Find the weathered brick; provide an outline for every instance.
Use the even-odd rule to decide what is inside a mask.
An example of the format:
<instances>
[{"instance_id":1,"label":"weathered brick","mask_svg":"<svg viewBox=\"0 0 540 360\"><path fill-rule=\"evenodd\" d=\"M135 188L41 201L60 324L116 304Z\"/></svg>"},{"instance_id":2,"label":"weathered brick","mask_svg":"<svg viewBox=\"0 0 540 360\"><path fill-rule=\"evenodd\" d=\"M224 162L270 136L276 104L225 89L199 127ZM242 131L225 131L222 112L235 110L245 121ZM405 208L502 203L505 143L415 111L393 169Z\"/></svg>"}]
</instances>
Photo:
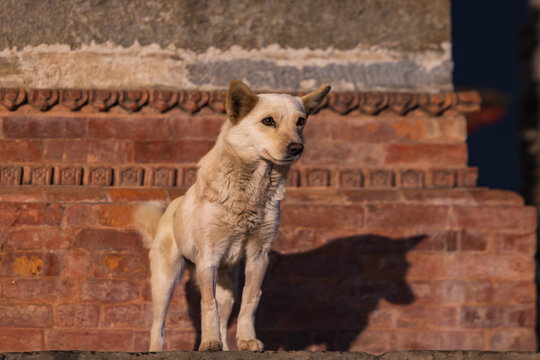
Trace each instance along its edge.
<instances>
[{"instance_id":1,"label":"weathered brick","mask_svg":"<svg viewBox=\"0 0 540 360\"><path fill-rule=\"evenodd\" d=\"M517 233L494 233L492 236L493 247L495 251L500 253L517 252L521 252L530 254L534 254L536 252L537 244L537 238L536 233L527 233L523 234Z\"/></svg>"},{"instance_id":2,"label":"weathered brick","mask_svg":"<svg viewBox=\"0 0 540 360\"><path fill-rule=\"evenodd\" d=\"M143 189L125 188L113 188L107 190L110 200L114 202L128 202L151 201L165 201L168 199L167 192L163 189L147 188Z\"/></svg>"},{"instance_id":3,"label":"weathered brick","mask_svg":"<svg viewBox=\"0 0 540 360\"><path fill-rule=\"evenodd\" d=\"M103 319L102 326L109 328L149 328L152 323L152 307L149 305L129 304L127 305L118 305L104 306L103 311Z\"/></svg>"},{"instance_id":4,"label":"weathered brick","mask_svg":"<svg viewBox=\"0 0 540 360\"><path fill-rule=\"evenodd\" d=\"M45 332L45 350L74 350L97 351L131 351L131 331L118 331L96 330L67 330L53 329Z\"/></svg>"},{"instance_id":5,"label":"weathered brick","mask_svg":"<svg viewBox=\"0 0 540 360\"><path fill-rule=\"evenodd\" d=\"M489 241L490 234L489 233L469 231L464 231L461 235L460 250L465 251L483 251L487 250Z\"/></svg>"},{"instance_id":6,"label":"weathered brick","mask_svg":"<svg viewBox=\"0 0 540 360\"><path fill-rule=\"evenodd\" d=\"M106 226L118 228L124 228L132 226L133 222L133 213L137 205L132 204L120 203L115 203L111 204L104 204L100 205L99 216L99 225Z\"/></svg>"},{"instance_id":7,"label":"weathered brick","mask_svg":"<svg viewBox=\"0 0 540 360\"><path fill-rule=\"evenodd\" d=\"M426 280L424 281L409 281L408 284L414 296L415 300L414 299L415 304L432 304L430 305L458 304L462 303L464 299L467 286L467 282L452 280L441 281L435 280Z\"/></svg>"},{"instance_id":8,"label":"weathered brick","mask_svg":"<svg viewBox=\"0 0 540 360\"><path fill-rule=\"evenodd\" d=\"M524 200L522 196L517 193L510 191L506 190L488 189L477 188L473 188L468 190L474 199L478 204L485 205L514 205L518 206L524 204Z\"/></svg>"},{"instance_id":9,"label":"weathered brick","mask_svg":"<svg viewBox=\"0 0 540 360\"><path fill-rule=\"evenodd\" d=\"M80 139L75 140L71 139L52 139L43 141L43 158L45 161L58 162L82 162L86 161L88 150L88 141Z\"/></svg>"},{"instance_id":10,"label":"weathered brick","mask_svg":"<svg viewBox=\"0 0 540 360\"><path fill-rule=\"evenodd\" d=\"M391 189L386 189L382 190L378 189L356 189L354 190L343 190L342 192L347 199L354 203L365 203L374 202L378 203L393 202L399 202L401 199L401 193L399 190Z\"/></svg>"},{"instance_id":11,"label":"weathered brick","mask_svg":"<svg viewBox=\"0 0 540 360\"><path fill-rule=\"evenodd\" d=\"M51 307L46 305L20 304L16 304L14 305L0 305L0 327L48 327L52 325L52 312Z\"/></svg>"},{"instance_id":12,"label":"weathered brick","mask_svg":"<svg viewBox=\"0 0 540 360\"><path fill-rule=\"evenodd\" d=\"M366 352L370 354L383 354L389 347L389 333L386 331L377 331L367 329L366 331L362 331L356 338L354 333L336 334L337 339L333 340L334 336L330 336L326 334L317 334L317 337L325 338L332 344L336 343L338 344L344 339L351 338L352 341L347 351L357 351ZM333 345L327 346L320 350L333 350Z\"/></svg>"},{"instance_id":13,"label":"weathered brick","mask_svg":"<svg viewBox=\"0 0 540 360\"><path fill-rule=\"evenodd\" d=\"M52 253L11 253L3 258L6 265L9 264L9 273L4 275L11 276L51 276L58 275L60 271L60 262L58 256Z\"/></svg>"},{"instance_id":14,"label":"weathered brick","mask_svg":"<svg viewBox=\"0 0 540 360\"><path fill-rule=\"evenodd\" d=\"M75 246L92 251L117 250L127 250L142 249L142 244L141 237L136 231L123 231L108 229L82 229L77 235L75 241Z\"/></svg>"},{"instance_id":15,"label":"weathered brick","mask_svg":"<svg viewBox=\"0 0 540 360\"><path fill-rule=\"evenodd\" d=\"M180 331L176 330L167 332L167 337L165 341L165 350L197 350L193 347L195 347L197 337L197 333L193 330L184 330Z\"/></svg>"},{"instance_id":16,"label":"weathered brick","mask_svg":"<svg viewBox=\"0 0 540 360\"><path fill-rule=\"evenodd\" d=\"M393 350L421 350L425 349L448 350L472 350L485 349L486 345L484 339L484 333L481 331L455 331L414 329L406 331L392 331L390 335L390 343Z\"/></svg>"},{"instance_id":17,"label":"weathered brick","mask_svg":"<svg viewBox=\"0 0 540 360\"><path fill-rule=\"evenodd\" d=\"M4 282L3 287L3 294L5 298L16 300L32 301L37 303L75 300L77 297L77 291L76 284L73 280L58 278L43 278L41 279L20 279Z\"/></svg>"},{"instance_id":18,"label":"weathered brick","mask_svg":"<svg viewBox=\"0 0 540 360\"><path fill-rule=\"evenodd\" d=\"M526 327L533 328L535 324L535 309L533 305L495 305L473 306L465 306L461 308L460 323L462 327L479 328L511 327L509 328Z\"/></svg>"},{"instance_id":19,"label":"weathered brick","mask_svg":"<svg viewBox=\"0 0 540 360\"><path fill-rule=\"evenodd\" d=\"M131 117L93 117L89 119L88 128L88 134L89 138L104 139L122 139L145 140L165 140L169 139L171 133L166 118L159 117L137 116Z\"/></svg>"},{"instance_id":20,"label":"weathered brick","mask_svg":"<svg viewBox=\"0 0 540 360\"><path fill-rule=\"evenodd\" d=\"M112 280L90 279L81 284L81 300L86 301L97 301L105 303L113 303L124 302L134 300L140 298L140 285L138 282L126 280Z\"/></svg>"},{"instance_id":21,"label":"weathered brick","mask_svg":"<svg viewBox=\"0 0 540 360\"><path fill-rule=\"evenodd\" d=\"M384 163L385 155L385 150L383 145L354 143L328 142L306 143L305 151L299 161L299 165L310 165L314 166L331 165L356 166L358 167L369 166L373 167L380 166Z\"/></svg>"},{"instance_id":22,"label":"weathered brick","mask_svg":"<svg viewBox=\"0 0 540 360\"><path fill-rule=\"evenodd\" d=\"M42 195L41 189L37 188L21 187L10 187L8 188L0 188L0 202L20 203L31 202L41 202L43 198Z\"/></svg>"},{"instance_id":23,"label":"weathered brick","mask_svg":"<svg viewBox=\"0 0 540 360\"><path fill-rule=\"evenodd\" d=\"M396 320L395 326L398 328L415 328L420 329L430 327L436 327L441 328L448 327L455 327L458 323L458 310L454 307L436 305L438 306L413 306L401 307L394 309Z\"/></svg>"},{"instance_id":24,"label":"weathered brick","mask_svg":"<svg viewBox=\"0 0 540 360\"><path fill-rule=\"evenodd\" d=\"M14 249L66 249L70 244L70 240L72 236L69 231L60 229L55 227L31 227L33 228L28 228L11 231L8 236L7 244L9 248Z\"/></svg>"},{"instance_id":25,"label":"weathered brick","mask_svg":"<svg viewBox=\"0 0 540 360\"><path fill-rule=\"evenodd\" d=\"M139 253L110 253L103 255L96 255L92 263L92 273L94 277L105 277L109 276L118 277L137 278L149 276L149 266L147 252L141 252Z\"/></svg>"},{"instance_id":26,"label":"weathered brick","mask_svg":"<svg viewBox=\"0 0 540 360\"><path fill-rule=\"evenodd\" d=\"M420 166L453 167L466 166L467 162L467 149L466 144L389 144L386 149L386 156L384 162L389 165L409 165Z\"/></svg>"},{"instance_id":27,"label":"weathered brick","mask_svg":"<svg viewBox=\"0 0 540 360\"><path fill-rule=\"evenodd\" d=\"M99 209L99 205L89 204L84 204L75 203L71 204L66 204L65 209L65 223L67 226L84 227L94 227L98 225Z\"/></svg>"},{"instance_id":28,"label":"weathered brick","mask_svg":"<svg viewBox=\"0 0 540 360\"><path fill-rule=\"evenodd\" d=\"M171 134L174 139L187 139L194 138L215 139L219 133L221 128L225 121L225 116L212 114L199 114L190 116L188 115L180 114L173 117L168 118Z\"/></svg>"},{"instance_id":29,"label":"weathered brick","mask_svg":"<svg viewBox=\"0 0 540 360\"><path fill-rule=\"evenodd\" d=\"M75 327L77 328L94 327L98 326L99 318L99 306L94 304L59 304L54 307L54 324L58 327Z\"/></svg>"},{"instance_id":30,"label":"weathered brick","mask_svg":"<svg viewBox=\"0 0 540 360\"><path fill-rule=\"evenodd\" d=\"M189 312L187 306L183 305L170 305L169 312L166 321L166 329L191 329L193 326L192 322L190 319Z\"/></svg>"},{"instance_id":31,"label":"weathered brick","mask_svg":"<svg viewBox=\"0 0 540 360\"><path fill-rule=\"evenodd\" d=\"M391 228L423 228L427 229L434 228L438 229L446 227L448 220L448 207L444 206L424 205L400 205L392 204L386 205L383 204L379 205L367 205L366 227L375 229L380 228L384 229Z\"/></svg>"},{"instance_id":32,"label":"weathered brick","mask_svg":"<svg viewBox=\"0 0 540 360\"><path fill-rule=\"evenodd\" d=\"M63 268L61 274L64 277L70 277L79 278L88 276L89 272L89 263L88 254L83 250L74 248L70 248L64 255L63 260Z\"/></svg>"},{"instance_id":33,"label":"weathered brick","mask_svg":"<svg viewBox=\"0 0 540 360\"><path fill-rule=\"evenodd\" d=\"M493 332L489 341L489 350L498 351L537 351L537 338L534 329L530 328L531 329L498 329Z\"/></svg>"},{"instance_id":34,"label":"weathered brick","mask_svg":"<svg viewBox=\"0 0 540 360\"><path fill-rule=\"evenodd\" d=\"M86 119L74 117L41 117L18 116L16 117L4 117L3 122L3 129L4 137L9 138L80 138L86 136Z\"/></svg>"},{"instance_id":35,"label":"weathered brick","mask_svg":"<svg viewBox=\"0 0 540 360\"><path fill-rule=\"evenodd\" d=\"M3 162L14 163L35 161L39 161L41 156L41 146L40 141L36 140L5 140L1 139L0 142L0 161Z\"/></svg>"},{"instance_id":36,"label":"weathered brick","mask_svg":"<svg viewBox=\"0 0 540 360\"><path fill-rule=\"evenodd\" d=\"M130 161L133 159L133 145L131 141L125 140L90 140L88 146L87 163L122 163Z\"/></svg>"},{"instance_id":37,"label":"weathered brick","mask_svg":"<svg viewBox=\"0 0 540 360\"><path fill-rule=\"evenodd\" d=\"M0 352L17 352L38 351L42 350L43 342L43 331L40 329L24 329L6 328L0 328Z\"/></svg>"},{"instance_id":38,"label":"weathered brick","mask_svg":"<svg viewBox=\"0 0 540 360\"><path fill-rule=\"evenodd\" d=\"M289 226L319 228L331 227L342 228L359 228L363 227L364 210L362 206L353 205L341 206L314 205L300 204L287 204L282 206L282 213L281 222L283 226Z\"/></svg>"},{"instance_id":39,"label":"weathered brick","mask_svg":"<svg viewBox=\"0 0 540 360\"><path fill-rule=\"evenodd\" d=\"M424 188L422 189L401 189L401 193L405 199L406 202L410 203L428 205L428 204L435 205L446 205L453 204L464 205L469 204L474 205L475 203L470 194L465 190L461 188L446 188L442 189L438 188Z\"/></svg>"},{"instance_id":40,"label":"weathered brick","mask_svg":"<svg viewBox=\"0 0 540 360\"><path fill-rule=\"evenodd\" d=\"M134 158L136 162L145 163L162 162L171 163L191 163L196 162L210 150L213 145L213 141L197 140L185 140L183 141L161 141L157 142L153 141L135 143L135 153Z\"/></svg>"},{"instance_id":41,"label":"weathered brick","mask_svg":"<svg viewBox=\"0 0 540 360\"><path fill-rule=\"evenodd\" d=\"M484 281L467 281L463 282L464 298L464 302L468 304L533 304L536 300L536 288L534 283L530 282L498 281L494 283L494 282L488 280Z\"/></svg>"},{"instance_id":42,"label":"weathered brick","mask_svg":"<svg viewBox=\"0 0 540 360\"><path fill-rule=\"evenodd\" d=\"M482 229L499 230L506 229L516 231L521 231L526 232L535 230L537 223L537 209L531 206L524 207L510 206L455 206L452 210L452 214L453 222L456 226L471 229Z\"/></svg>"},{"instance_id":43,"label":"weathered brick","mask_svg":"<svg viewBox=\"0 0 540 360\"><path fill-rule=\"evenodd\" d=\"M294 228L280 227L274 243L273 245L273 249L283 254L310 250L315 247L315 237L314 235L315 231L311 229L302 229Z\"/></svg>"},{"instance_id":44,"label":"weathered brick","mask_svg":"<svg viewBox=\"0 0 540 360\"><path fill-rule=\"evenodd\" d=\"M59 204L27 203L0 203L0 226L38 225L60 225L63 214L63 206Z\"/></svg>"}]
</instances>

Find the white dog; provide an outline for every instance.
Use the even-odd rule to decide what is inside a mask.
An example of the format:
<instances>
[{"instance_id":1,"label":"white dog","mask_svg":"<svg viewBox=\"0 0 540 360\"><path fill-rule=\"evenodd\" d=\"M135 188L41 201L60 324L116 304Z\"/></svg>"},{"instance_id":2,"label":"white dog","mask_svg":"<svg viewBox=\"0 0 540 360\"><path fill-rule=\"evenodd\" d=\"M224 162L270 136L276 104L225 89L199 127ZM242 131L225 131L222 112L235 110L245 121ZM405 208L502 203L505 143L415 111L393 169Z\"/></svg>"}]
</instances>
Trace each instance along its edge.
<instances>
[{"instance_id":1,"label":"white dog","mask_svg":"<svg viewBox=\"0 0 540 360\"><path fill-rule=\"evenodd\" d=\"M236 334L238 348L242 350L263 351L263 343L255 337L254 316L261 294L261 285L268 263L270 250L280 222L280 202L284 196L286 177L293 161L299 158L303 150L302 132L308 115L318 107L330 90L330 86L326 85L300 98L282 94L254 94L243 82L233 81L229 86L226 99L227 120L223 126L214 147L201 159L196 181L184 195L172 201L165 210L155 204L144 204L135 213L135 222L150 250L152 296L153 300L153 322L151 333L150 351L162 351L164 342L164 323L171 296L187 262L195 263L197 279L201 293L201 342L199 350L227 350L227 324L234 301L234 267L245 257L245 281Z\"/></svg>"}]
</instances>

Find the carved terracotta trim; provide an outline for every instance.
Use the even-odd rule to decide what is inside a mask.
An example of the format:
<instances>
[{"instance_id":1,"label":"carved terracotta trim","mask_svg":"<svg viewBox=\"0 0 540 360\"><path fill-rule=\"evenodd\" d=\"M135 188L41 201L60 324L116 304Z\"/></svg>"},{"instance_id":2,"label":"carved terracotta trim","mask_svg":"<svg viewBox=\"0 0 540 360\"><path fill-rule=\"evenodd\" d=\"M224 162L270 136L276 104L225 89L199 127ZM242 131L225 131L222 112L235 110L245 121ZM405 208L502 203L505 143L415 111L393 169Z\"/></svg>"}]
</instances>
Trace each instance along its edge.
<instances>
[{"instance_id":1,"label":"carved terracotta trim","mask_svg":"<svg viewBox=\"0 0 540 360\"><path fill-rule=\"evenodd\" d=\"M128 187L148 186L153 187L187 187L194 183L196 176L197 169L195 165L185 165L181 166L163 165L148 166L136 165L120 165L116 166L104 165L91 166L80 164L69 164L49 165L38 164L25 166L7 165L0 165L0 187L27 185L44 186L42 185L94 186L107 187L111 186ZM438 169L416 169L412 168L398 169L376 168L372 169L348 168L303 167L291 169L287 183L288 187L326 187L349 188L440 188L471 187L476 186L478 174L477 168L472 167L464 168Z\"/></svg>"},{"instance_id":2,"label":"carved terracotta trim","mask_svg":"<svg viewBox=\"0 0 540 360\"><path fill-rule=\"evenodd\" d=\"M190 113L194 113L206 107L216 112L225 113L225 91L215 91L211 92L187 90L176 91L164 90L112 90L86 89L26 89L0 88L0 107L10 111L15 111L23 104L29 104L38 111L47 111L59 105L76 112L84 107L92 108L98 111L107 111L117 105L130 112L136 112L147 106L159 112L166 112L176 107ZM438 116L451 109L461 112L472 112L479 109L481 99L476 91L466 91L432 94L406 93L352 92L331 92L318 109L327 108L339 114L344 115L356 110L369 115L376 115L383 111L389 111L399 115L405 115L412 110L420 109L433 116ZM299 92L289 92L293 95L303 95Z\"/></svg>"}]
</instances>

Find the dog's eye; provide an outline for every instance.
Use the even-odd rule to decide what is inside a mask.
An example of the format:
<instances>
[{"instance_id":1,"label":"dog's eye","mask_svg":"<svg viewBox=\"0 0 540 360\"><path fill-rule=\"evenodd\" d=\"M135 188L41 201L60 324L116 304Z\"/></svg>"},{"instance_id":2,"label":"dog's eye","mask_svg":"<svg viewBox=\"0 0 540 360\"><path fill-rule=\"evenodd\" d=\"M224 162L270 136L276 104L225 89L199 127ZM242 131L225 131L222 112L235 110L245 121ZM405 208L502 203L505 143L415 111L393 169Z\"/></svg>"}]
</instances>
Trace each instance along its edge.
<instances>
[{"instance_id":1,"label":"dog's eye","mask_svg":"<svg viewBox=\"0 0 540 360\"><path fill-rule=\"evenodd\" d=\"M296 125L299 126L303 126L305 124L306 120L305 118L301 117L300 117L297 122Z\"/></svg>"},{"instance_id":2,"label":"dog's eye","mask_svg":"<svg viewBox=\"0 0 540 360\"><path fill-rule=\"evenodd\" d=\"M268 117L261 120L261 123L266 126L274 126L276 125L275 121L272 117Z\"/></svg>"}]
</instances>

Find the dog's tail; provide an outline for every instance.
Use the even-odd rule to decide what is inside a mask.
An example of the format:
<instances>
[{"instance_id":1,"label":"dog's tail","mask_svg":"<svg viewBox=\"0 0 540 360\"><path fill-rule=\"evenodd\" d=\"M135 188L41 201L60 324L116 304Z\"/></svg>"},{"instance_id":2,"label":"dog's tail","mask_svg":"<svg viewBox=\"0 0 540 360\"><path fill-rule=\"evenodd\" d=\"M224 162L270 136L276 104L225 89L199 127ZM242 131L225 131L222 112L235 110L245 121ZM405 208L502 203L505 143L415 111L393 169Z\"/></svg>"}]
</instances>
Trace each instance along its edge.
<instances>
[{"instance_id":1,"label":"dog's tail","mask_svg":"<svg viewBox=\"0 0 540 360\"><path fill-rule=\"evenodd\" d=\"M156 202L148 202L138 207L134 213L134 224L137 229L143 236L143 243L146 248L150 248L157 231L159 221L165 210L163 206Z\"/></svg>"}]
</instances>

